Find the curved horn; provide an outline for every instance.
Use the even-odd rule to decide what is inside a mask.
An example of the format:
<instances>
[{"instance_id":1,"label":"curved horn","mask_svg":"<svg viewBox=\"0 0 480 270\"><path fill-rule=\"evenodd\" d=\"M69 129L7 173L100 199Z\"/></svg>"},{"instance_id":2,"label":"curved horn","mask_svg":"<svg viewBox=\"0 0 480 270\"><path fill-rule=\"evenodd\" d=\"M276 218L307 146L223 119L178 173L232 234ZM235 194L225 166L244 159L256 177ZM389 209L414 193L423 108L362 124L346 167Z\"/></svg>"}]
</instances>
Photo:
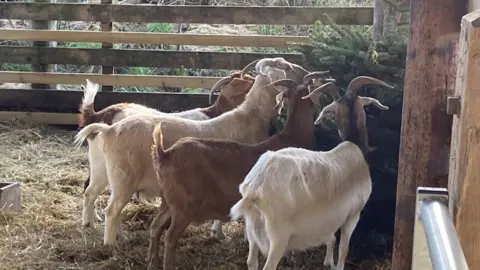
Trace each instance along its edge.
<instances>
[{"instance_id":1,"label":"curved horn","mask_svg":"<svg viewBox=\"0 0 480 270\"><path fill-rule=\"evenodd\" d=\"M293 64L287 61L284 58L280 57L276 57L278 58L274 58L275 67L280 69L287 70L293 70L294 72L297 71L293 68Z\"/></svg>"},{"instance_id":2,"label":"curved horn","mask_svg":"<svg viewBox=\"0 0 480 270\"><path fill-rule=\"evenodd\" d=\"M209 103L212 104L213 93L217 90L219 90L222 86L227 84L231 82L233 79L232 75L227 77L223 78L216 82L212 87L209 94Z\"/></svg>"},{"instance_id":3,"label":"curved horn","mask_svg":"<svg viewBox=\"0 0 480 270\"><path fill-rule=\"evenodd\" d=\"M304 76L303 80L303 84L307 85L310 80L320 77L323 77L331 71L327 70L325 71L323 71L311 72Z\"/></svg>"},{"instance_id":4,"label":"curved horn","mask_svg":"<svg viewBox=\"0 0 480 270\"><path fill-rule=\"evenodd\" d=\"M384 86L393 89L394 87L378 79L372 77L364 76L359 76L355 78L349 83L349 84L346 91L346 95L352 95L356 96L361 87L367 84L374 84Z\"/></svg>"},{"instance_id":5,"label":"curved horn","mask_svg":"<svg viewBox=\"0 0 480 270\"><path fill-rule=\"evenodd\" d=\"M304 74L308 74L311 73L302 67L302 66L292 63L291 66L293 67L293 71L297 74L301 74L300 73Z\"/></svg>"},{"instance_id":6,"label":"curved horn","mask_svg":"<svg viewBox=\"0 0 480 270\"><path fill-rule=\"evenodd\" d=\"M272 82L266 86L272 86L272 87L281 85L286 87L291 88L297 87L297 83L294 81L290 79L283 79Z\"/></svg>"},{"instance_id":7,"label":"curved horn","mask_svg":"<svg viewBox=\"0 0 480 270\"><path fill-rule=\"evenodd\" d=\"M313 95L315 95L319 94L319 92L327 91L328 94L332 97L334 101L339 99L340 97L340 95L337 88L334 83L330 82L328 82L318 87L312 91L307 95L302 97L302 99L312 98Z\"/></svg>"},{"instance_id":8,"label":"curved horn","mask_svg":"<svg viewBox=\"0 0 480 270\"><path fill-rule=\"evenodd\" d=\"M241 78L243 78L247 72L248 72L254 68L255 68L256 64L262 59L258 59L250 63L242 69L241 74Z\"/></svg>"}]
</instances>

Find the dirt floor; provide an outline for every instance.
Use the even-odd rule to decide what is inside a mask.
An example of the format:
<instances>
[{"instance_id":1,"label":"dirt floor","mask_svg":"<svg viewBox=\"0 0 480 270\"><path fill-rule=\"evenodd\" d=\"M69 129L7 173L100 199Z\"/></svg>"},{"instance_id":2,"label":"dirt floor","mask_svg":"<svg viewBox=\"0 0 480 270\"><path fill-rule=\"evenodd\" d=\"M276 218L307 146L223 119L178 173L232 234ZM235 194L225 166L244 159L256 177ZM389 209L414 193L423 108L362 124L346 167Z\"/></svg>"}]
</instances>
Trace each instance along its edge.
<instances>
[{"instance_id":1,"label":"dirt floor","mask_svg":"<svg viewBox=\"0 0 480 270\"><path fill-rule=\"evenodd\" d=\"M128 240L114 250L103 247L103 222L97 223L94 229L85 230L81 228L81 217L83 184L88 173L86 149L76 150L71 146L75 132L56 128L15 122L0 124L0 181L17 181L21 183L22 212L13 214L0 211L0 269L146 269L145 257L148 246L148 228L155 208L154 204L128 204L122 214L122 224ZM225 240L219 241L209 238L211 222L198 226L190 226L182 238L177 255L177 269L246 269L246 259L249 246L243 242L243 225L233 222L224 224ZM318 248L307 252L305 258L307 263L300 269L321 269L324 256L324 248ZM368 261L349 263L347 269L390 269L389 260L382 259L377 261ZM106 189L95 205L101 209L105 207L108 197ZM294 269L283 262L279 269ZM356 257L352 252L349 256L350 261ZM264 258L260 257L260 264L264 264Z\"/></svg>"}]
</instances>

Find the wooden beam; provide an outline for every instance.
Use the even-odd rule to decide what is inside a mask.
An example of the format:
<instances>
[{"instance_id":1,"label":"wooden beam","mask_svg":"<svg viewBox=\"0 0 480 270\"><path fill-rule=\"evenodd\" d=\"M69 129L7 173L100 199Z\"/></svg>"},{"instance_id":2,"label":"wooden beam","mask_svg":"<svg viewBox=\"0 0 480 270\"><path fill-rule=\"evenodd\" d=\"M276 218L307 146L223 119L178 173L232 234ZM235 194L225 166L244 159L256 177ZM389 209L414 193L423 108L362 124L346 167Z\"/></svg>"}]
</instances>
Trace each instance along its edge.
<instances>
[{"instance_id":1,"label":"wooden beam","mask_svg":"<svg viewBox=\"0 0 480 270\"><path fill-rule=\"evenodd\" d=\"M56 30L57 26L57 21L41 20L32 20L32 28L36 30L41 29L47 29ZM32 71L37 72L56 72L56 65L51 65L39 63L32 63L31 67ZM33 40L33 47L56 47L57 43L56 41L45 41ZM32 89L55 89L56 87L55 85L35 84L31 84ZM38 3L44 2L46 3L50 2L53 3L57 0L34 0Z\"/></svg>"},{"instance_id":2,"label":"wooden beam","mask_svg":"<svg viewBox=\"0 0 480 270\"><path fill-rule=\"evenodd\" d=\"M468 0L468 12L472 12L478 9L480 9L480 0Z\"/></svg>"},{"instance_id":3,"label":"wooden beam","mask_svg":"<svg viewBox=\"0 0 480 270\"><path fill-rule=\"evenodd\" d=\"M70 125L78 125L78 114L70 113L54 113L32 112L5 111L0 111L0 122L5 122L15 120L20 120L28 122L33 122L47 124Z\"/></svg>"},{"instance_id":4,"label":"wooden beam","mask_svg":"<svg viewBox=\"0 0 480 270\"><path fill-rule=\"evenodd\" d=\"M450 91L449 86L456 80L451 68L455 64L454 59L456 53L455 46L455 33L460 33L460 26L459 22L466 11L466 0L410 0L410 39L408 44L404 90L402 120L398 170L397 195L392 270L401 270L410 269L412 262L412 251L415 211L415 195L417 186L434 187L447 187L448 173L449 148L451 135L451 118L446 111L446 100Z\"/></svg>"},{"instance_id":5,"label":"wooden beam","mask_svg":"<svg viewBox=\"0 0 480 270\"><path fill-rule=\"evenodd\" d=\"M49 112L76 113L83 97L83 91L76 91L40 90L0 89L0 110L28 111L37 112ZM129 102L141 104L149 107L156 108L162 111L167 112L181 111L195 108L208 106L208 94L189 94L157 92L158 93L134 92L98 92L95 98L94 106L97 111L113 104L124 102Z\"/></svg>"},{"instance_id":6,"label":"wooden beam","mask_svg":"<svg viewBox=\"0 0 480 270\"><path fill-rule=\"evenodd\" d=\"M477 207L480 203L480 110L480 94L478 90L480 85L480 57L480 9L462 17L461 25L460 50L455 96L460 98L460 112L454 116L452 130L452 145L455 144L455 149L452 148L452 158L450 166L450 177L449 181L450 205L456 218L456 228L460 242L470 269L480 269L480 212Z\"/></svg>"},{"instance_id":7,"label":"wooden beam","mask_svg":"<svg viewBox=\"0 0 480 270\"><path fill-rule=\"evenodd\" d=\"M61 48L51 48L47 47L39 48L15 46L0 46L0 58L3 63L32 64L30 63L57 64L86 65L119 66L130 66L153 67L176 68L228 69L233 70L241 69L251 62L260 58L269 57L283 57L288 61L303 65L305 64L304 58L302 54L277 54L255 53L212 52L173 51L151 50L107 49L95 49L87 48L83 49Z\"/></svg>"},{"instance_id":8,"label":"wooden beam","mask_svg":"<svg viewBox=\"0 0 480 270\"><path fill-rule=\"evenodd\" d=\"M101 31L107 32L111 32L113 27L113 25L112 21L102 21L100 25L101 29ZM105 75L106 74L114 74L114 67L112 66L107 66L103 65L101 68L101 73ZM102 49L107 49L109 50L113 48L113 43L103 41L102 44ZM106 84L108 85L102 85L102 91L113 91L113 86ZM110 5L112 4L112 0L101 0L101 4L105 4Z\"/></svg>"},{"instance_id":9,"label":"wooden beam","mask_svg":"<svg viewBox=\"0 0 480 270\"><path fill-rule=\"evenodd\" d=\"M53 84L72 84L76 85L85 84L87 78L102 85L125 86L152 87L185 88L211 88L221 77L188 76L142 75L121 75L117 74L113 75L106 75L87 73L45 73L23 72L18 72L0 71L0 83L4 82L17 83L30 83Z\"/></svg>"},{"instance_id":10,"label":"wooden beam","mask_svg":"<svg viewBox=\"0 0 480 270\"><path fill-rule=\"evenodd\" d=\"M128 32L105 32L83 31L75 31L59 30L55 31L45 30L15 29L0 29L0 36L5 40L44 41L75 42L88 42L97 43L106 42L124 44L153 44L178 45L219 46L248 47L286 47L293 44L312 44L308 36L281 36L259 35L221 35L197 34L150 33Z\"/></svg>"},{"instance_id":11,"label":"wooden beam","mask_svg":"<svg viewBox=\"0 0 480 270\"><path fill-rule=\"evenodd\" d=\"M208 6L183 6L173 5L169 6L155 5L129 5L79 4L66 3L58 4L20 3L7 2L2 4L0 11L0 18L7 19L44 20L84 21L147 22L186 23L221 24L258 24L281 25L308 25L313 24L318 20L323 20L324 13L328 14L338 25L371 25L373 18L373 7L270 7L256 6L242 7Z\"/></svg>"}]
</instances>

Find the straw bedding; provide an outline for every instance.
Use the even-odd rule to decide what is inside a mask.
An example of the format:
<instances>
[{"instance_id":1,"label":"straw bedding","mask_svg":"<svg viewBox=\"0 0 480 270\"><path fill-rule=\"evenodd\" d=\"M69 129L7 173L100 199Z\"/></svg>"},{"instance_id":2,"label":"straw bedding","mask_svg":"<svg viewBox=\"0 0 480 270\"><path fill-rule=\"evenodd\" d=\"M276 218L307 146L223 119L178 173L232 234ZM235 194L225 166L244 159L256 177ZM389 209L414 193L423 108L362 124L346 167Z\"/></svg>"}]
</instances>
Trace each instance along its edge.
<instances>
[{"instance_id":1,"label":"straw bedding","mask_svg":"<svg viewBox=\"0 0 480 270\"><path fill-rule=\"evenodd\" d=\"M52 127L15 122L0 124L0 181L17 181L21 183L22 195L22 213L9 213L0 211L0 269L146 269L145 257L148 247L149 235L148 230L156 205L148 203L133 204L129 203L122 212L122 225L126 239L115 249L103 248L103 222L97 223L93 229L81 229L81 218L83 184L88 174L86 147L76 151L71 145L75 132ZM227 237L224 241L213 240L210 236L211 221L199 226L190 226L181 238L177 254L177 269L246 269L246 260L249 245L243 242L243 226L235 222L224 223L224 231ZM348 269L389 269L389 262L384 260L356 262L354 252L350 252ZM325 250L321 247L307 252L304 258L306 263L301 269L321 269ZM107 188L95 203L99 210L106 206L108 198ZM284 259L279 269L294 269ZM260 256L260 265L266 260ZM163 247L159 250L163 255Z\"/></svg>"}]
</instances>

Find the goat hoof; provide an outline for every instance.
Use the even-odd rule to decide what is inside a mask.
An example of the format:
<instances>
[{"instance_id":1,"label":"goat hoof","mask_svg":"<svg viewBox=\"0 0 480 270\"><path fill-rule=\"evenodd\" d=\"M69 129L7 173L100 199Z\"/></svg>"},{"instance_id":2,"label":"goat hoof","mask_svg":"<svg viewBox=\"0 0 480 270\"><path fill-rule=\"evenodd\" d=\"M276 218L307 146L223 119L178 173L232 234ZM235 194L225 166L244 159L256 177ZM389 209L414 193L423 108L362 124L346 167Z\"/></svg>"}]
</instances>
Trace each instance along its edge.
<instances>
[{"instance_id":1,"label":"goat hoof","mask_svg":"<svg viewBox=\"0 0 480 270\"><path fill-rule=\"evenodd\" d=\"M96 222L100 222L103 221L101 217L97 214L94 216L94 218Z\"/></svg>"},{"instance_id":2,"label":"goat hoof","mask_svg":"<svg viewBox=\"0 0 480 270\"><path fill-rule=\"evenodd\" d=\"M225 236L223 232L222 231L218 232L218 231L214 229L215 230L211 230L211 236L219 240L221 240L225 239Z\"/></svg>"},{"instance_id":3,"label":"goat hoof","mask_svg":"<svg viewBox=\"0 0 480 270\"><path fill-rule=\"evenodd\" d=\"M334 270L336 269L334 264L332 263L328 263L323 265L324 266L323 269L326 270Z\"/></svg>"},{"instance_id":4,"label":"goat hoof","mask_svg":"<svg viewBox=\"0 0 480 270\"><path fill-rule=\"evenodd\" d=\"M152 257L148 259L149 262L147 268L148 270L157 269L160 264L160 259L158 255L153 255Z\"/></svg>"}]
</instances>

